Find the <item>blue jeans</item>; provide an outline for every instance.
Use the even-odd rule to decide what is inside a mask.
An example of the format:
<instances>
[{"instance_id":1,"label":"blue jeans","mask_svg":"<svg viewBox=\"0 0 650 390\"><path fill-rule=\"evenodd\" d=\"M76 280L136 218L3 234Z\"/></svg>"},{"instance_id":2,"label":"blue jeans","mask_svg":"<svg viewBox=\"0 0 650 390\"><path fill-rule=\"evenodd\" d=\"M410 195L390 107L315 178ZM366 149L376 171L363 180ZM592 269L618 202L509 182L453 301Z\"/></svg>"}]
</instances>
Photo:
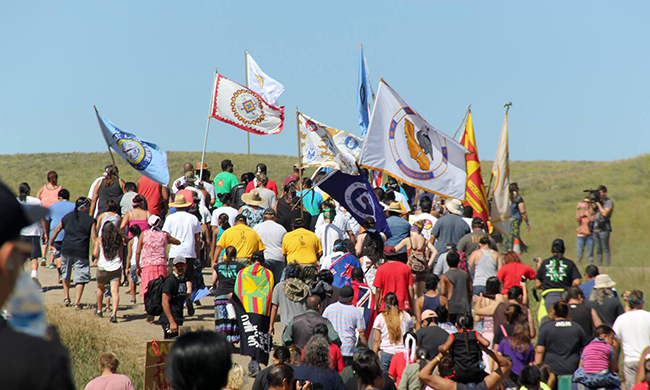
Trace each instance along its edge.
<instances>
[{"instance_id":1,"label":"blue jeans","mask_svg":"<svg viewBox=\"0 0 650 390\"><path fill-rule=\"evenodd\" d=\"M269 259L265 259L265 267L270 270L273 274L274 278L274 285L277 285L280 281L284 279L283 273L286 266L286 261L281 261Z\"/></svg>"},{"instance_id":2,"label":"blue jeans","mask_svg":"<svg viewBox=\"0 0 650 390\"><path fill-rule=\"evenodd\" d=\"M587 260L589 264L593 264L593 253L594 239L592 235L591 235L580 237L579 235L577 238L577 260L578 262L582 261L583 253L586 248L586 254Z\"/></svg>"},{"instance_id":3,"label":"blue jeans","mask_svg":"<svg viewBox=\"0 0 650 390\"><path fill-rule=\"evenodd\" d=\"M611 231L594 231L593 234L596 252L597 262L598 265L603 265L603 254L605 259L605 266L610 266L611 260L609 241Z\"/></svg>"},{"instance_id":4,"label":"blue jeans","mask_svg":"<svg viewBox=\"0 0 650 390\"><path fill-rule=\"evenodd\" d=\"M381 363L382 370L387 374L393 357L393 354L388 353L384 351L381 351L380 359ZM377 340L375 340L375 342L380 342Z\"/></svg>"},{"instance_id":5,"label":"blue jeans","mask_svg":"<svg viewBox=\"0 0 650 390\"><path fill-rule=\"evenodd\" d=\"M475 295L479 296L480 294L484 293L485 289L485 286L478 286L474 285L473 288L473 295Z\"/></svg>"}]
</instances>

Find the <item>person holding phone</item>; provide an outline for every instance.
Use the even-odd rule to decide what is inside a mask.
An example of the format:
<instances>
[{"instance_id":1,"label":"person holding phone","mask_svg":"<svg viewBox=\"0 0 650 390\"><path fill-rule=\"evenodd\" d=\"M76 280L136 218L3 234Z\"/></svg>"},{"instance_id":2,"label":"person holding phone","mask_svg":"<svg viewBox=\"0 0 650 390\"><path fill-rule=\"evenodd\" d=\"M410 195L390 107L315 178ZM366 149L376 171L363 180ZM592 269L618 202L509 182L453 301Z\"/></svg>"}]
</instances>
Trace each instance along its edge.
<instances>
[{"instance_id":1,"label":"person holding phone","mask_svg":"<svg viewBox=\"0 0 650 390\"><path fill-rule=\"evenodd\" d=\"M591 264L593 264L593 251L594 247L593 230L592 222L594 219L595 214L593 204L589 197L585 197L583 201L577 204L575 218L578 223L577 234L577 253L576 260L581 263L583 254L586 250L587 261Z\"/></svg>"}]
</instances>

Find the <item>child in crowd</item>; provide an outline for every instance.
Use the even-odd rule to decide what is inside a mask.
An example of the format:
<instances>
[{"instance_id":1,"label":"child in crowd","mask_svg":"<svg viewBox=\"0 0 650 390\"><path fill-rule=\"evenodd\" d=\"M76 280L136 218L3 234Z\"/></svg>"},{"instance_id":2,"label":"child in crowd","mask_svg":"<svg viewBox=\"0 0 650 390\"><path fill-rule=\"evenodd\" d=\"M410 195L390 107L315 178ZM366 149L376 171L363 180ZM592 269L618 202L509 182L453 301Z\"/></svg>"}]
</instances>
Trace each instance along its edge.
<instances>
[{"instance_id":1,"label":"child in crowd","mask_svg":"<svg viewBox=\"0 0 650 390\"><path fill-rule=\"evenodd\" d=\"M512 361L512 366L510 376L514 383L517 383L519 375L524 367L527 366L534 361L534 356L535 354L533 345L527 332L527 326L525 323L515 322L514 327L514 331L500 342L498 346L497 351L502 354L510 357Z\"/></svg>"},{"instance_id":2,"label":"child in crowd","mask_svg":"<svg viewBox=\"0 0 650 390\"><path fill-rule=\"evenodd\" d=\"M131 305L136 303L136 290L138 282L137 270L136 257L138 242L141 231L140 226L134 224L129 227L129 231L131 236L127 243L127 261L129 261L128 268L127 266L130 277L129 278L129 289L130 290L126 291L131 293L132 297L130 301Z\"/></svg>"},{"instance_id":3,"label":"child in crowd","mask_svg":"<svg viewBox=\"0 0 650 390\"><path fill-rule=\"evenodd\" d=\"M621 382L617 374L618 370L618 365L614 351L612 346L615 338L615 333L612 328L606 325L601 325L594 330L595 338L583 349L578 369L574 372L573 381L593 389L599 388L616 389L620 389Z\"/></svg>"},{"instance_id":4,"label":"child in crowd","mask_svg":"<svg viewBox=\"0 0 650 390\"><path fill-rule=\"evenodd\" d=\"M451 356L454 362L453 371L450 379L464 384L471 383L479 383L487 376L482 361L482 352L479 343L487 348L491 343L478 332L472 331L474 323L471 313L467 312L459 315L456 325L458 332L450 334L445 344L439 347L440 352L444 354L451 349Z\"/></svg>"}]
</instances>

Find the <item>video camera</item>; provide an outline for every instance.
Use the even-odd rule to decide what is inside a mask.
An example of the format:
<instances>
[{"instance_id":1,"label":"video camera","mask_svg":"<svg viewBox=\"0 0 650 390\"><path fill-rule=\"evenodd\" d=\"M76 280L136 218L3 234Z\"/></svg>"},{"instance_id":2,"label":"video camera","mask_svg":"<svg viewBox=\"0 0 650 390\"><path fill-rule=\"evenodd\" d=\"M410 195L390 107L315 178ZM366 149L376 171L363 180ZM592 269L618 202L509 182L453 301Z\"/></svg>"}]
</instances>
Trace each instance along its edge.
<instances>
[{"instance_id":1,"label":"video camera","mask_svg":"<svg viewBox=\"0 0 650 390\"><path fill-rule=\"evenodd\" d=\"M589 194L588 198L594 203L598 202L599 204L601 201L600 196L600 192L599 190L591 189L586 189L582 191L586 193L590 193Z\"/></svg>"}]
</instances>

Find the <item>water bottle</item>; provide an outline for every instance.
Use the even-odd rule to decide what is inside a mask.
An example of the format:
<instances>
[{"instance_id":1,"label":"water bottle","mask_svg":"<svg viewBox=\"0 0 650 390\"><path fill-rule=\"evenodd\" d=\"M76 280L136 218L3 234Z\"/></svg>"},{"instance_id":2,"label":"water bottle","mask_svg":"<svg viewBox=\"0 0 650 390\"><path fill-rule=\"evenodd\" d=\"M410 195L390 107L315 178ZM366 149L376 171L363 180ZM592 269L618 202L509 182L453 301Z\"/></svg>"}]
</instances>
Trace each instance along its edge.
<instances>
[{"instance_id":1,"label":"water bottle","mask_svg":"<svg viewBox=\"0 0 650 390\"><path fill-rule=\"evenodd\" d=\"M9 299L9 314L8 323L14 330L38 337L45 337L47 328L44 306L41 294L41 290L31 278L27 272L21 271L15 285L14 290Z\"/></svg>"}]
</instances>

